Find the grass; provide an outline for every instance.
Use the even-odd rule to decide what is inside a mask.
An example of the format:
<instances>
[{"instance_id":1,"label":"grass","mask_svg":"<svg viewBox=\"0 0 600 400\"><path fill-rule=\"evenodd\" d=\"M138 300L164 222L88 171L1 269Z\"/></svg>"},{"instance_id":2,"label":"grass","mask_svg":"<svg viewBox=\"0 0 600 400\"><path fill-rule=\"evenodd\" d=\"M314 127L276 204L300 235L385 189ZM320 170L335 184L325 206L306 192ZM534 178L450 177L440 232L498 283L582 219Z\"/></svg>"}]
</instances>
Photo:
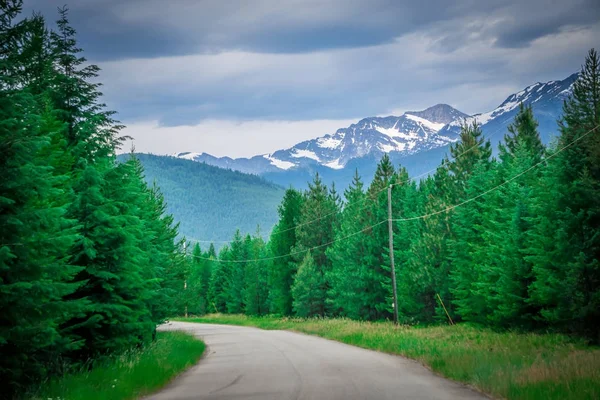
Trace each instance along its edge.
<instances>
[{"instance_id":1,"label":"grass","mask_svg":"<svg viewBox=\"0 0 600 400\"><path fill-rule=\"evenodd\" d=\"M107 399L114 400L135 399L153 392L162 387L180 373L197 362L203 353L206 345L199 340L188 334L180 332L158 332L156 341L144 349L129 352L104 363L96 366L91 371L79 371L47 382L33 398L47 400L103 400Z\"/></svg>"},{"instance_id":2,"label":"grass","mask_svg":"<svg viewBox=\"0 0 600 400\"><path fill-rule=\"evenodd\" d=\"M272 317L251 317L213 314L200 318L179 319L183 321L251 326L266 329L286 329L318 336L365 348L404 356L419 361L441 375L470 385L497 398L518 399L600 399L600 348L588 346L581 340L558 334L546 334L498 332L465 324L450 326L418 327L397 327L385 322L361 322L344 319L280 319Z\"/></svg>"}]
</instances>

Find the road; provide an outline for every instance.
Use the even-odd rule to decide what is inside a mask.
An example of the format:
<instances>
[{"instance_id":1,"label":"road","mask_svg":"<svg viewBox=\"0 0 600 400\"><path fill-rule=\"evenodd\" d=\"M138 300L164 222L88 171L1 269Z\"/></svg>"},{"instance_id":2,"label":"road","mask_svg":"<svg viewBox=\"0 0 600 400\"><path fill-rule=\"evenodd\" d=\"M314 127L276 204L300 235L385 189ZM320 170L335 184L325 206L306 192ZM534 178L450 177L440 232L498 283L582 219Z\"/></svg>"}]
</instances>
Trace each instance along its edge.
<instances>
[{"instance_id":1,"label":"road","mask_svg":"<svg viewBox=\"0 0 600 400\"><path fill-rule=\"evenodd\" d=\"M482 399L486 397L462 385L437 376L416 362L400 357L363 349L316 337L285 331L267 331L254 328L223 325L172 322L159 328L165 330L184 330L192 333L207 343L206 354L198 364L178 378L163 390L147 398L153 400L214 399L218 400L241 399L294 400L299 399L338 400L371 399Z\"/></svg>"}]
</instances>

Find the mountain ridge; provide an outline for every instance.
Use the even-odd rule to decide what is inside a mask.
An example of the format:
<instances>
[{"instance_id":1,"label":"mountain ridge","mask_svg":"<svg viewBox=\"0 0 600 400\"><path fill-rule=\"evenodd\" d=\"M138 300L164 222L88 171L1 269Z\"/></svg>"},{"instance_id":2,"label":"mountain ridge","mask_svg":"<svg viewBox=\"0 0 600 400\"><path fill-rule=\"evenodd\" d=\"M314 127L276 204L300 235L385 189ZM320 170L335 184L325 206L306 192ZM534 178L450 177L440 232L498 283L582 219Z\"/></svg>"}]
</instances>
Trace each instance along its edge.
<instances>
[{"instance_id":1,"label":"mountain ridge","mask_svg":"<svg viewBox=\"0 0 600 400\"><path fill-rule=\"evenodd\" d=\"M266 239L278 219L277 210L285 191L283 187L261 177L179 158L139 153L134 156L143 164L145 181L151 186L156 181L165 199L168 213L173 215L180 225L180 233L192 241L214 241L218 248L221 241L229 240L237 228L244 232L256 232L259 223L262 236ZM129 154L118 155L118 161L126 160Z\"/></svg>"},{"instance_id":2,"label":"mountain ridge","mask_svg":"<svg viewBox=\"0 0 600 400\"><path fill-rule=\"evenodd\" d=\"M519 104L531 105L539 125L538 129L543 142L548 144L558 132L557 119L561 116L563 102L570 94L578 74L574 73L562 80L534 83L515 93L511 94L497 107L490 111L469 116L447 104L438 104L421 111L408 111L399 116L375 117L363 118L347 127L337 129L334 133L301 142L289 148L247 158L215 157L206 153L178 153L174 156L247 173L258 175L284 186L291 185L305 189L308 179L317 172L340 184L349 182L355 168L360 167L367 180L378 159L386 152L397 163L401 163L414 175L434 168L448 151L448 146L458 140L461 124L476 121L480 123L485 136L490 140L495 148L517 113Z\"/></svg>"},{"instance_id":3,"label":"mountain ridge","mask_svg":"<svg viewBox=\"0 0 600 400\"><path fill-rule=\"evenodd\" d=\"M439 130L447 124L445 121L455 121L469 116L446 104L438 104L421 111L409 111L399 116L373 117L364 118L346 128L340 128L334 133L301 142L287 149L278 150L272 153L258 155L250 158L215 157L206 153L193 153L189 152L177 153L173 156L201 162L220 167L236 169L248 173L259 174L312 166L316 163L334 169L343 169L351 159L360 158L370 154L379 155L395 151L410 154L446 145L456 141L458 129L449 130L443 135L438 134Z\"/></svg>"}]
</instances>

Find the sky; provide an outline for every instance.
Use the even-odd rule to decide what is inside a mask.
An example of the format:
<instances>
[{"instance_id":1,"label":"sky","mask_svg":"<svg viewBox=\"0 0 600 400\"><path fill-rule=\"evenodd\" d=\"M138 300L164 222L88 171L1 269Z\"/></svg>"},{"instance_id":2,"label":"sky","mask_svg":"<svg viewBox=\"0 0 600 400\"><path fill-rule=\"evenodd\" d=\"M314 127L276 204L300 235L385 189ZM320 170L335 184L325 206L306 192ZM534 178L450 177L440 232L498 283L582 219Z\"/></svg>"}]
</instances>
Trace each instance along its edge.
<instances>
[{"instance_id":1,"label":"sky","mask_svg":"<svg viewBox=\"0 0 600 400\"><path fill-rule=\"evenodd\" d=\"M118 112L118 118L127 126L123 133L133 137L136 151L163 154L188 151L209 153L218 156L247 157L293 146L300 141L332 133L366 116L398 115L407 110L418 110L444 102L468 114L491 111L509 95L535 82L562 79L579 70L589 48L600 48L600 0L417 0L70 0L24 0L26 14L39 10L50 21L56 20L56 8L66 3L85 58L101 67L100 79L107 107Z\"/></svg>"}]
</instances>

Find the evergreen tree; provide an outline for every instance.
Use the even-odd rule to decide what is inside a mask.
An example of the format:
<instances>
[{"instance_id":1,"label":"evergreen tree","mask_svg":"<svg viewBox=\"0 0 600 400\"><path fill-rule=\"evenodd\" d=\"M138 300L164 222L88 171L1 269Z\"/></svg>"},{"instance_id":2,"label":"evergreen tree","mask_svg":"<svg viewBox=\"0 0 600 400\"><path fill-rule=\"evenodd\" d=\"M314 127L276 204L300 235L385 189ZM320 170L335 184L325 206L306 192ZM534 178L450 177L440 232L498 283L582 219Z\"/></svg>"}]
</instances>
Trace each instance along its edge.
<instances>
[{"instance_id":1,"label":"evergreen tree","mask_svg":"<svg viewBox=\"0 0 600 400\"><path fill-rule=\"evenodd\" d=\"M307 252L305 257L299 267L292 287L293 305L293 309L295 314L300 317L309 317L319 315L323 315L323 288L325 284L325 278L320 272L318 267L312 257L310 252Z\"/></svg>"},{"instance_id":2,"label":"evergreen tree","mask_svg":"<svg viewBox=\"0 0 600 400\"><path fill-rule=\"evenodd\" d=\"M303 201L302 193L290 188L286 191L281 204L278 209L279 217L279 221L272 231L269 243L270 252L274 258L273 262L269 271L269 292L271 312L282 315L291 315L292 311L292 302L291 287L293 282L293 278L297 269L297 265L290 254L296 245L296 225L299 218Z\"/></svg>"},{"instance_id":3,"label":"evergreen tree","mask_svg":"<svg viewBox=\"0 0 600 400\"><path fill-rule=\"evenodd\" d=\"M296 231L297 244L294 249L297 259L303 256L306 251L310 250L312 258L320 276L319 281L319 287L313 289L320 294L320 304L317 315L325 316L327 312L326 294L329 287L326 277L331 265L326 255L327 248L333 241L334 229L337 223L340 211L338 205L328 189L317 173L313 181L305 195L305 199L302 205L301 212ZM313 307L309 308L314 311Z\"/></svg>"},{"instance_id":4,"label":"evergreen tree","mask_svg":"<svg viewBox=\"0 0 600 400\"><path fill-rule=\"evenodd\" d=\"M482 225L482 239L485 244L475 257L475 265L482 270L482 278L478 286L479 293L485 297L489 310L486 323L502 327L513 327L530 328L534 327L534 317L537 311L529 302L529 289L532 279L532 265L524 257L527 248L526 239L531 226L529 221L532 216L531 205L535 188L541 176L540 169L530 169L543 158L545 150L537 131L537 125L530 108L521 106L515 120L508 128L511 135L505 137L506 146L500 145L500 158L502 162L497 167L493 177L489 178L493 185L502 185L484 197L485 210ZM505 184L507 180L525 172L529 171L518 179Z\"/></svg>"},{"instance_id":5,"label":"evergreen tree","mask_svg":"<svg viewBox=\"0 0 600 400\"><path fill-rule=\"evenodd\" d=\"M251 239L249 236L243 238L239 230L237 230L234 236L233 240L230 244L229 257L230 262L226 264L228 270L226 283L224 289L226 293L226 304L227 312L235 314L241 313L244 309L244 293L243 295L244 285L246 264L245 260L249 259L249 254Z\"/></svg>"},{"instance_id":6,"label":"evergreen tree","mask_svg":"<svg viewBox=\"0 0 600 400\"><path fill-rule=\"evenodd\" d=\"M335 234L336 239L346 238L336 242L327 250L326 255L332 261L332 266L327 278L331 286L328 293L331 309L337 314L356 319L367 319L371 317L372 299L370 295L372 281L369 277L370 268L366 268L365 258L367 249L364 243L364 238L362 234L352 235L365 229L367 221L362 211L365 207L367 198L363 188L363 184L356 170L351 186L343 193L347 202L341 214L341 223Z\"/></svg>"},{"instance_id":7,"label":"evergreen tree","mask_svg":"<svg viewBox=\"0 0 600 400\"><path fill-rule=\"evenodd\" d=\"M449 276L462 273L453 271L455 266L450 262L456 260L460 263L460 256L451 253L449 246L450 242L454 244L453 250L457 252L464 252L459 243L467 243L467 237L474 235L475 226L469 226L467 220L463 220L463 228L460 233L456 233L455 216L454 211L450 209L446 212L440 212L480 193L476 188L485 185L485 178L481 178L481 174L485 174L491 166L491 145L489 141L484 139L480 124L474 121L471 125L465 124L461 127L460 140L455 144L450 146L450 158L445 159L437 172L434 180L435 194L426 210L431 216L424 221L424 235L433 247L432 256L425 256L432 261L426 267L432 275L434 284L427 296L431 296L430 305L436 307L433 316L438 320L446 320L446 316L437 298L438 294L452 316L455 303L452 294L457 294L456 289L451 286L461 279L452 280ZM475 172L479 174L477 183L470 185L470 180ZM478 210L471 216L476 219L480 217Z\"/></svg>"},{"instance_id":8,"label":"evergreen tree","mask_svg":"<svg viewBox=\"0 0 600 400\"><path fill-rule=\"evenodd\" d=\"M69 282L79 269L69 263L68 251L76 238L73 221L66 216L67 203L65 199L68 194L67 176L53 169L54 157L45 158L52 144L52 138L60 138L60 124L40 106L42 93L32 87L22 73L31 58L22 52L31 47L30 38L22 37L38 22L25 19L18 23L14 22L21 9L21 1L5 1L0 4L0 154L0 248L0 355L0 379L3 383L3 395L12 396L29 384L45 377L49 369L54 370L61 354L76 348L81 344L73 341L60 327L67 317L82 305L64 300L77 287Z\"/></svg>"},{"instance_id":9,"label":"evergreen tree","mask_svg":"<svg viewBox=\"0 0 600 400\"><path fill-rule=\"evenodd\" d=\"M207 258L211 258L216 259L217 257L217 255L215 247L213 243L212 242L209 246L209 249L207 253Z\"/></svg>"},{"instance_id":10,"label":"evergreen tree","mask_svg":"<svg viewBox=\"0 0 600 400\"><path fill-rule=\"evenodd\" d=\"M392 189L393 213L401 220L394 224L394 249L399 319L405 323L413 322L417 312L414 308L413 287L419 283L414 280L418 275L410 268L413 255L412 245L418 236L418 221L409 219L418 215L417 210L419 200L416 183L410 179L406 169L402 166L397 173L396 183ZM393 291L391 279L389 256L389 251L385 245L382 252L386 255L384 269L387 274L382 278L383 286L388 292L388 311L393 314Z\"/></svg>"},{"instance_id":11,"label":"evergreen tree","mask_svg":"<svg viewBox=\"0 0 600 400\"><path fill-rule=\"evenodd\" d=\"M526 149L533 156L538 160L543 155L545 148L541 141L540 136L537 130L538 124L534 117L531 105L525 106L521 103L517 114L513 123L508 126L509 134L504 136L504 144L501 149L501 153L515 155L517 152L517 147L521 146ZM507 150L502 150L505 145Z\"/></svg>"},{"instance_id":12,"label":"evergreen tree","mask_svg":"<svg viewBox=\"0 0 600 400\"><path fill-rule=\"evenodd\" d=\"M464 189L468 180L479 162L484 161L489 161L492 153L491 143L483 137L483 133L479 124L475 121L470 125L465 123L461 128L460 139L457 143L450 145L450 152L451 158L445 160L445 164L451 173L456 184L456 190L454 190L454 196L450 200L456 201L464 195Z\"/></svg>"},{"instance_id":13,"label":"evergreen tree","mask_svg":"<svg viewBox=\"0 0 600 400\"><path fill-rule=\"evenodd\" d=\"M169 316L181 314L181 307L177 300L180 296L183 285L183 275L187 262L183 251L184 239L179 239L178 225L174 221L174 217L167 213L164 198L158 187L155 185L147 190L147 201L144 221L145 232L140 244L145 251L148 259L148 266L144 268L145 278L154 285L154 294L149 305L155 323L163 322ZM141 168L140 162L135 159L135 163Z\"/></svg>"},{"instance_id":14,"label":"evergreen tree","mask_svg":"<svg viewBox=\"0 0 600 400\"><path fill-rule=\"evenodd\" d=\"M230 267L229 262L231 261L230 250L229 246L225 246L220 250L218 258L219 262L214 263L209 284L208 298L209 302L209 310L222 313L227 312L227 282L229 281Z\"/></svg>"},{"instance_id":15,"label":"evergreen tree","mask_svg":"<svg viewBox=\"0 0 600 400\"><path fill-rule=\"evenodd\" d=\"M553 156L540 183L540 196L534 210L536 227L531 236L529 261L534 263L534 281L531 286L532 302L541 308L541 318L548 323L557 327L583 333L596 340L600 341L600 254L600 194L600 139L600 59L593 48L588 55L577 80L574 84L572 97L564 103L558 147L550 151Z\"/></svg>"},{"instance_id":16,"label":"evergreen tree","mask_svg":"<svg viewBox=\"0 0 600 400\"><path fill-rule=\"evenodd\" d=\"M199 243L196 243L193 248L190 262L191 268L187 287L190 294L189 301L189 313L201 315L206 313L206 292L204 289L205 284L208 289L208 281L204 277L206 261L203 259L203 255Z\"/></svg>"},{"instance_id":17,"label":"evergreen tree","mask_svg":"<svg viewBox=\"0 0 600 400\"><path fill-rule=\"evenodd\" d=\"M364 235L365 257L364 261L366 269L367 284L369 296L369 319L391 318L390 298L391 280L388 249L389 243L389 233L387 224L388 214L388 201L387 190L390 185L400 184L394 167L386 153L379 162L372 182L367 191L368 205L363 212L366 219L366 226L371 228L366 230ZM398 210L394 211L393 219L398 216Z\"/></svg>"},{"instance_id":18,"label":"evergreen tree","mask_svg":"<svg viewBox=\"0 0 600 400\"><path fill-rule=\"evenodd\" d=\"M245 314L250 315L262 315L268 313L268 273L269 267L268 262L264 260L267 256L267 248L263 240L260 235L260 231L258 229L251 242L251 247L249 256L251 261L247 265L245 275L244 301L245 305Z\"/></svg>"},{"instance_id":19,"label":"evergreen tree","mask_svg":"<svg viewBox=\"0 0 600 400\"><path fill-rule=\"evenodd\" d=\"M489 300L485 292L481 290L481 286L484 281L492 283L497 281L497 275L489 276L493 273L486 264L480 261L481 253L485 254L490 244L484 241L485 228L483 226L488 207L487 203L488 197L483 197L455 210L452 219L453 237L448 240L448 244L452 265L450 272L451 288L450 290L454 297L453 303L456 307L456 312L463 320L484 323L487 317L491 312ZM465 185L465 195L467 199L473 198L489 189L495 183L493 178L495 172L490 166L489 162L478 162Z\"/></svg>"},{"instance_id":20,"label":"evergreen tree","mask_svg":"<svg viewBox=\"0 0 600 400\"><path fill-rule=\"evenodd\" d=\"M77 45L75 29L71 26L68 17L69 10L66 6L59 9L59 18L57 22L57 31L50 34L52 51L55 59L55 68L57 73L54 79L54 87L53 94L54 106L59 112L59 117L67 126L67 139L69 145L77 156L82 157L90 161L99 157L105 157L113 154L126 138L119 136L119 132L122 127L114 119L115 112L105 110L105 104L100 102L101 94L99 90L101 84L91 82L97 79L100 68L96 65L87 63L86 59L79 54L83 51Z\"/></svg>"},{"instance_id":21,"label":"evergreen tree","mask_svg":"<svg viewBox=\"0 0 600 400\"><path fill-rule=\"evenodd\" d=\"M131 179L132 165L124 164L113 168L107 165L100 171L97 166L86 166L75 190L77 194L74 205L77 212L71 214L81 223L80 236L73 249L72 263L85 268L76 276L81 285L71 298L88 300L90 304L83 314L72 319L68 324L68 329L85 341L85 346L77 354L82 360L129 348L145 342L151 338L154 328L150 312L144 303L149 297L147 282L143 279L143 256L138 241L141 237L142 223L136 214L135 181Z\"/></svg>"}]
</instances>

